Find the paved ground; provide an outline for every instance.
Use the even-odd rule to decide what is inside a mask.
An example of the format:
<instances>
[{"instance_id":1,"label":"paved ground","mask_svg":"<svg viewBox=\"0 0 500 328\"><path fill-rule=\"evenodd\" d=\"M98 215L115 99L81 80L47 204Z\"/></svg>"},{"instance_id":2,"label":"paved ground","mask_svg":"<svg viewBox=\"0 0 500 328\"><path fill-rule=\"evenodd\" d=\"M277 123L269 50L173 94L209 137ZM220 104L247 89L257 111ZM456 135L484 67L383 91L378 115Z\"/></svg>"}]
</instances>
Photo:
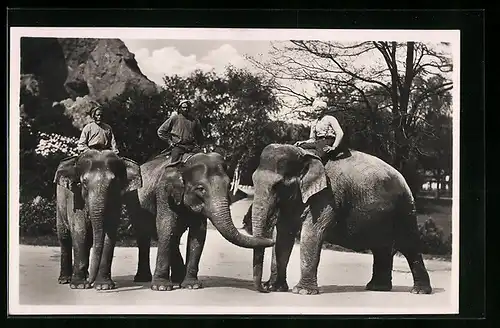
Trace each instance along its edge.
<instances>
[{"instance_id":1,"label":"paved ground","mask_svg":"<svg viewBox=\"0 0 500 328\"><path fill-rule=\"evenodd\" d=\"M119 288L111 291L81 290L71 290L68 285L58 285L57 280L59 269L59 249L54 247L20 246L19 301L24 311L39 313L157 313L161 314L184 313L351 313L436 313L451 311L451 262L426 260L434 290L432 295L415 295L408 293L413 281L407 263L403 258L395 257L393 277L394 288L392 292L370 292L364 290L364 285L369 281L371 274L372 256L367 254L345 253L323 249L318 276L321 294L313 296L303 296L286 293L261 294L254 291L252 285L251 250L236 247L225 240L214 230L209 230L199 272L205 288L200 290L179 290L160 292L150 290L148 284L133 283L137 262L137 248L116 248L112 274ZM291 289L299 280L299 246L295 245L290 259L288 281ZM248 203L238 201L231 209L236 213L245 213ZM267 279L271 251L266 251L266 277ZM154 267L157 248L152 248L151 262ZM241 216L235 222L241 226ZM186 234L181 240L184 247Z\"/></svg>"}]
</instances>

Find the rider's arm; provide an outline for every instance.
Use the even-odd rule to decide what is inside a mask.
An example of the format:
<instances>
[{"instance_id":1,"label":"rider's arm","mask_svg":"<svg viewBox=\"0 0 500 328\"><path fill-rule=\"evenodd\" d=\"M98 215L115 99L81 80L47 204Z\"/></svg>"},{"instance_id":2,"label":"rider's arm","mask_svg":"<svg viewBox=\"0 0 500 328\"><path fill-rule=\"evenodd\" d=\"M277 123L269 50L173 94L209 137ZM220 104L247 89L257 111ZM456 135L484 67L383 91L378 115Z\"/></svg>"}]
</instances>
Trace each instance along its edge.
<instances>
[{"instance_id":1,"label":"rider's arm","mask_svg":"<svg viewBox=\"0 0 500 328\"><path fill-rule=\"evenodd\" d=\"M117 155L119 152L119 150L118 150L116 141L115 136L112 130L110 130L111 132L111 150L115 152Z\"/></svg>"},{"instance_id":2,"label":"rider's arm","mask_svg":"<svg viewBox=\"0 0 500 328\"><path fill-rule=\"evenodd\" d=\"M339 145L343 138L344 134L344 133L338 121L335 117L331 116L329 116L329 120L330 126L331 126L335 133L335 140L333 145L331 146L334 148L335 148Z\"/></svg>"},{"instance_id":3,"label":"rider's arm","mask_svg":"<svg viewBox=\"0 0 500 328\"><path fill-rule=\"evenodd\" d=\"M177 114L173 114L158 128L157 133L158 137L164 141L169 141L170 135L171 130L175 119L177 118Z\"/></svg>"},{"instance_id":4,"label":"rider's arm","mask_svg":"<svg viewBox=\"0 0 500 328\"><path fill-rule=\"evenodd\" d=\"M194 136L196 141L199 146L203 145L204 141L204 136L203 129L201 125L201 123L197 118L196 121L194 131Z\"/></svg>"},{"instance_id":5,"label":"rider's arm","mask_svg":"<svg viewBox=\"0 0 500 328\"><path fill-rule=\"evenodd\" d=\"M77 143L77 147L78 151L82 152L87 150L89 149L88 144L89 135L90 129L90 124L87 124L82 130L80 137Z\"/></svg>"}]
</instances>

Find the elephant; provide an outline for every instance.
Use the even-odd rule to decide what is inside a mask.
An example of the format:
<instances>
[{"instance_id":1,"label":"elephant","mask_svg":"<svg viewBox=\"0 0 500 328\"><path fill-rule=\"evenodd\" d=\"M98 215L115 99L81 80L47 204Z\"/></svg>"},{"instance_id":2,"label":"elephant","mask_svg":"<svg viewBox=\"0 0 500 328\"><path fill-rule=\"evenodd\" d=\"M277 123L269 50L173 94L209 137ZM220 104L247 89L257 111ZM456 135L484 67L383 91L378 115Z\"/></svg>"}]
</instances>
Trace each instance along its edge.
<instances>
[{"instance_id":1,"label":"elephant","mask_svg":"<svg viewBox=\"0 0 500 328\"><path fill-rule=\"evenodd\" d=\"M300 228L300 261L301 279L292 289L293 293L305 295L318 295L317 272L322 246L324 241L357 251L371 250L373 257L373 268L372 277L365 288L374 291L391 291L393 258L397 250L405 256L412 272L414 284L410 292L418 294L430 294L432 290L428 273L421 255L414 197L402 174L383 160L363 152L350 150L350 156L322 160L315 154L293 145L285 144L269 144L262 151L258 168L253 173L252 177L255 190L251 213L251 232L255 237L266 238L274 232L276 239L273 249L270 279L262 284L262 269L265 248L255 248L253 256L253 286L260 292L289 291L285 273L296 236Z\"/></svg>"},{"instance_id":2,"label":"elephant","mask_svg":"<svg viewBox=\"0 0 500 328\"><path fill-rule=\"evenodd\" d=\"M95 289L115 289L115 284L111 277L111 268L116 237L124 195L143 186L139 165L130 159L120 157L110 150L96 150L92 149L78 155L63 159L57 168L54 179L56 186L56 227L61 250L60 261L60 275L57 281L61 284L69 284L72 289L88 289L94 284ZM94 249L89 271L89 258L92 245ZM72 267L72 250L74 254L74 261Z\"/></svg>"},{"instance_id":3,"label":"elephant","mask_svg":"<svg viewBox=\"0 0 500 328\"><path fill-rule=\"evenodd\" d=\"M198 278L198 268L205 242L208 218L225 239L235 245L246 248L267 247L274 245L274 240L256 237L240 233L234 225L230 214L229 179L224 159L220 154L213 152L207 153L200 152L192 154L185 154L183 160L174 164L169 162L169 156L159 155L141 165L143 187L127 195L126 205L136 234L138 249L138 264L134 282L151 282L151 289L157 291L168 291L178 286L190 289L203 288ZM158 240L158 247L155 271L152 277L149 259L151 237L156 233ZM179 250L180 238L186 230L189 230L187 242L186 259L185 266Z\"/></svg>"}]
</instances>

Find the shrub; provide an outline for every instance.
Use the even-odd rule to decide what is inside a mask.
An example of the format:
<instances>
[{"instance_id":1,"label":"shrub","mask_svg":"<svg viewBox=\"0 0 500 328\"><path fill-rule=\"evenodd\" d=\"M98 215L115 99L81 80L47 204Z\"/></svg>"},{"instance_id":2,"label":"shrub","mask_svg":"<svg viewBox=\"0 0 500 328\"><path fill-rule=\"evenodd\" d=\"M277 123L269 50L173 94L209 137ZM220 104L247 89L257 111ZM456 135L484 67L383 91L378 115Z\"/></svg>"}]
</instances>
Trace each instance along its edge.
<instances>
[{"instance_id":1,"label":"shrub","mask_svg":"<svg viewBox=\"0 0 500 328\"><path fill-rule=\"evenodd\" d=\"M447 255L451 254L452 248L452 238L451 233L445 240L442 230L438 227L432 219L428 219L425 223L419 226L420 239L422 243L422 253L426 254L439 255Z\"/></svg>"},{"instance_id":2,"label":"shrub","mask_svg":"<svg viewBox=\"0 0 500 328\"><path fill-rule=\"evenodd\" d=\"M45 199L39 196L30 201L20 204L19 219L20 236L27 237L57 236L56 219L56 199ZM134 239L133 233L125 206L123 206L121 218L117 233L117 237L118 241Z\"/></svg>"},{"instance_id":3,"label":"shrub","mask_svg":"<svg viewBox=\"0 0 500 328\"><path fill-rule=\"evenodd\" d=\"M51 235L56 235L56 208L55 201L42 198L38 196L33 199L32 201L20 204L19 217L20 236L31 236L35 237Z\"/></svg>"}]
</instances>

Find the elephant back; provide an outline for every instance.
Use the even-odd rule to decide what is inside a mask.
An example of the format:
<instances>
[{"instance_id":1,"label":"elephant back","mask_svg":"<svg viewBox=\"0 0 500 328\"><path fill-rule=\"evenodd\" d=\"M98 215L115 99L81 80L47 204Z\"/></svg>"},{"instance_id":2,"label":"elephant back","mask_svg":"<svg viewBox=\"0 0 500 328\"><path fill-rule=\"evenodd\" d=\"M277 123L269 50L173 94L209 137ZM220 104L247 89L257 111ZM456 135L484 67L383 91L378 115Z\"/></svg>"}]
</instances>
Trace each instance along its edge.
<instances>
[{"instance_id":1,"label":"elephant back","mask_svg":"<svg viewBox=\"0 0 500 328\"><path fill-rule=\"evenodd\" d=\"M351 190L353 185L361 192L365 193L372 190L374 193L393 192L396 194L409 193L411 196L411 192L404 178L399 171L381 159L372 155L358 151L351 151L352 156L328 162L325 167L327 174L332 182L336 187L340 187L345 184Z\"/></svg>"}]
</instances>

